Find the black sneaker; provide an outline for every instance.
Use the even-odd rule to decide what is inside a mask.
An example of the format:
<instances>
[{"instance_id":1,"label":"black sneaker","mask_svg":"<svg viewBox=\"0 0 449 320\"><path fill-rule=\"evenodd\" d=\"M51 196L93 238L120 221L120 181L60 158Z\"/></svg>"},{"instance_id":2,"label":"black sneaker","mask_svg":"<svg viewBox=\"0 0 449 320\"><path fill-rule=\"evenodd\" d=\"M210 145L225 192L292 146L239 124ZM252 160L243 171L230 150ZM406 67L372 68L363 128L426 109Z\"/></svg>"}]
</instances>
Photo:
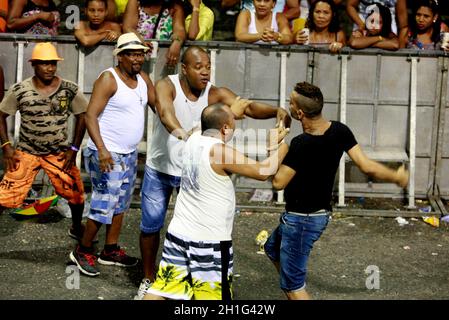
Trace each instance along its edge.
<instances>
[{"instance_id":1,"label":"black sneaker","mask_svg":"<svg viewBox=\"0 0 449 320\"><path fill-rule=\"evenodd\" d=\"M111 253L107 253L103 249L98 260L99 263L105 265L115 265L125 267L131 267L137 265L138 261L138 259L137 258L128 256L122 248L121 250L119 246L116 250L109 252Z\"/></svg>"},{"instance_id":2,"label":"black sneaker","mask_svg":"<svg viewBox=\"0 0 449 320\"><path fill-rule=\"evenodd\" d=\"M89 276L97 276L100 274L99 270L95 267L95 262L97 258L94 254L80 252L79 250L79 246L77 246L75 250L71 252L69 256L70 256L71 261L75 263L78 267L81 272Z\"/></svg>"}]
</instances>

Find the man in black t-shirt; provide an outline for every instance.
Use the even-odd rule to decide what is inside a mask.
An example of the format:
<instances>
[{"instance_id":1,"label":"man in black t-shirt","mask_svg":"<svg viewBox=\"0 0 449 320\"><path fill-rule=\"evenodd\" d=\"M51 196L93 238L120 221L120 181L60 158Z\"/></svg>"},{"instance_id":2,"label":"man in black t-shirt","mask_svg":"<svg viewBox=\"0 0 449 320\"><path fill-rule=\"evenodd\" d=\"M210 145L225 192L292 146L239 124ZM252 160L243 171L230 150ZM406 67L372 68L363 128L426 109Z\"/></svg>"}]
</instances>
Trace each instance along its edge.
<instances>
[{"instance_id":1,"label":"man in black t-shirt","mask_svg":"<svg viewBox=\"0 0 449 320\"><path fill-rule=\"evenodd\" d=\"M282 214L279 225L270 236L265 245L265 251L280 272L280 285L289 300L311 299L305 289L305 283L308 258L314 243L326 228L331 210L331 199L334 180L341 156L346 152L362 172L377 179L393 182L404 188L408 185L409 173L403 166L395 171L365 156L350 129L345 125L337 121L329 121L322 116L323 96L319 88L304 82L296 85L290 97L290 110L292 118L301 122L304 132L293 139L288 152L273 180L273 188L280 190L285 188L286 212Z\"/></svg>"}]
</instances>

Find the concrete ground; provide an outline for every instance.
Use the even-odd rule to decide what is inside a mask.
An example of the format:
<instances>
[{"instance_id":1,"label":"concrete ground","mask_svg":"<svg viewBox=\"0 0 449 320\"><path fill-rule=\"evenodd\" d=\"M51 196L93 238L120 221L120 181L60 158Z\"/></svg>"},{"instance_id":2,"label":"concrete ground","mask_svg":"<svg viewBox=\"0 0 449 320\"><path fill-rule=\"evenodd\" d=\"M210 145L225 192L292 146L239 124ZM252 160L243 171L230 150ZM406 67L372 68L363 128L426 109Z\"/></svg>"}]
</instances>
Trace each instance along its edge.
<instances>
[{"instance_id":1,"label":"concrete ground","mask_svg":"<svg viewBox=\"0 0 449 320\"><path fill-rule=\"evenodd\" d=\"M400 226L394 218L364 217L345 216L342 210L343 215L336 213L322 237L316 244L309 261L308 290L315 299L325 300L330 299L449 299L449 226L444 224L437 229L419 219L407 219L408 225ZM67 254L75 247L75 241L66 236L71 220L61 216L52 209L41 217L18 221L6 212L0 215L0 300L19 299L110 300L127 300L133 298L141 278L141 265L127 269L118 267L100 266L101 276L94 278L83 276L77 277L76 270L70 262ZM259 253L254 237L263 229L270 231L277 225L279 213L242 211L236 215L234 230L235 274L234 292L236 300L285 300L283 293L279 288L277 273L267 258ZM140 209L132 209L125 219L120 243L131 255L140 256L138 239L139 235ZM104 228L100 232L100 245L104 239ZM378 269L379 279L375 278Z\"/></svg>"}]
</instances>

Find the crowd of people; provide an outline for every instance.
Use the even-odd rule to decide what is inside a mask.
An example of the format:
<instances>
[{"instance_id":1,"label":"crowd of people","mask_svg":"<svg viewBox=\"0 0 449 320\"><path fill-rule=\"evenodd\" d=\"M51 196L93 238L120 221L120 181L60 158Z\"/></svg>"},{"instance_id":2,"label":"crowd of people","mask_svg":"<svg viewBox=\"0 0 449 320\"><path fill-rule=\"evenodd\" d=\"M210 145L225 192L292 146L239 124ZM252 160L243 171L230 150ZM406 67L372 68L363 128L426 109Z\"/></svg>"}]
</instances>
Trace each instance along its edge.
<instances>
[{"instance_id":1,"label":"crowd of people","mask_svg":"<svg viewBox=\"0 0 449 320\"><path fill-rule=\"evenodd\" d=\"M130 267L138 265L138 258L130 256L119 244L123 219L129 210L137 176L137 146L143 137L146 109L156 115L142 186L141 203L142 211L139 236L143 277L134 299L232 299L233 258L232 235L235 206L235 191L230 175L237 174L260 180L272 179L273 188L286 190L286 207L276 228L265 245L265 251L279 271L281 288L289 299L310 299L305 289L308 258L314 243L325 229L331 212L332 187L340 159L345 151L363 172L380 180L391 181L405 188L408 183L408 172L402 167L395 170L367 158L350 129L340 122L327 120L322 116L323 96L319 88L309 83L298 83L291 92L289 110L263 103L240 98L228 88L216 86L210 82L211 72L210 58L206 50L198 46L190 46L182 53L180 72L161 79L154 84L142 68L146 54L150 49L136 33L128 32L118 36L113 54L118 64L101 72L94 84L92 95L88 101L76 84L57 76L58 64L64 63L55 46L48 42L40 42L35 45L29 60L35 74L10 87L0 104L0 143L5 172L0 184L0 212L22 206L40 168L46 172L57 194L68 201L72 216L72 224L67 234L79 241L68 256L84 275L95 277L101 275L97 263L111 266ZM245 117L260 119L276 118L276 127L270 130L267 146L268 157L262 161L252 160L226 143L232 139L236 121ZM78 152L83 152L86 170L90 177L92 189L89 212L85 224L81 221L85 205L84 186L75 160ZM171 194L176 189L178 193L173 216L165 236L161 262L156 263L161 235ZM16 143L9 139L7 116L21 114L19 138ZM289 147L284 141L291 125L292 118L300 122L304 132L293 139ZM103 250L97 253L94 244L97 233L104 224L107 230ZM73 139L69 140L69 118L75 116ZM86 128L89 136L86 148L80 149Z\"/></svg>"},{"instance_id":2,"label":"crowd of people","mask_svg":"<svg viewBox=\"0 0 449 320\"><path fill-rule=\"evenodd\" d=\"M222 9L236 6L240 8L234 28L234 39L238 42L261 44L327 46L331 52L337 52L345 45L355 49L376 48L391 50L406 48L421 50L449 50L442 42L442 35L449 30L442 17L444 0L421 0L415 1L397 0L250 0L222 0L220 4ZM179 61L182 44L187 40L207 41L220 39L214 38L214 12L201 0L86 0L84 6L84 21L79 21L75 27L74 34L82 46L89 47L94 46L103 40L114 42L121 33L134 32L144 41L151 39L172 41L167 56L167 63L173 65ZM0 32L12 32L36 34L56 35L62 26L61 15L53 0L20 0L14 1L0 0ZM343 28L340 14L342 10L352 24L352 33ZM145 44L151 48L151 41Z\"/></svg>"}]
</instances>

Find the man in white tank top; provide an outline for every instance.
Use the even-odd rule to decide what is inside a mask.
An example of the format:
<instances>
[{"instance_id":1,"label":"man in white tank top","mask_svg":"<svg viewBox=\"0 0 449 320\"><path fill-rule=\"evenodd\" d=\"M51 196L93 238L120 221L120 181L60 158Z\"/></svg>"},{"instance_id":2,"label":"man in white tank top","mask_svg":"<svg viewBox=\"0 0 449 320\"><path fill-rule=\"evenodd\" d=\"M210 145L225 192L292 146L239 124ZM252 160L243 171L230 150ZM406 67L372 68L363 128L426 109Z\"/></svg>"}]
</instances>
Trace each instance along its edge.
<instances>
[{"instance_id":1,"label":"man in white tank top","mask_svg":"<svg viewBox=\"0 0 449 320\"><path fill-rule=\"evenodd\" d=\"M285 110L262 103L249 101L238 97L229 89L221 87L216 87L210 83L210 60L206 51L200 47L192 46L183 53L181 74L167 77L157 82L156 87L156 106L158 117L155 118L151 148L147 160L142 188L142 213L140 243L144 272L144 276L135 299L141 299L155 278L156 260L160 237L160 231L163 227L168 204L173 189L179 187L182 169L182 153L185 142L193 130L199 126L201 112L206 106L217 103L222 103L231 107L233 113L236 118L241 118L246 115L255 118L263 119L277 117L278 121L284 121L286 127L290 126L291 119Z\"/></svg>"},{"instance_id":2,"label":"man in white tank top","mask_svg":"<svg viewBox=\"0 0 449 320\"><path fill-rule=\"evenodd\" d=\"M155 282L148 290L145 299L155 299L168 298L172 299L219 300L232 300L232 276L233 262L232 235L235 207L235 191L230 175L234 173L259 180L265 180L275 174L288 149L286 143L280 143L287 133L289 129L278 129L277 148L269 153L269 157L261 162L248 158L231 147L224 144L232 138L235 127L234 115L229 107L221 104L214 104L204 109L201 116L201 132L196 132L189 138L184 147L181 188L177 199L173 218L168 228L162 257Z\"/></svg>"},{"instance_id":3,"label":"man in white tank top","mask_svg":"<svg viewBox=\"0 0 449 320\"><path fill-rule=\"evenodd\" d=\"M127 33L119 37L114 53L117 57L118 63L116 67L105 70L94 83L94 87L86 115L86 124L90 138L85 153L86 169L90 174L92 182L92 195L91 204L85 231L79 244L74 251L70 253L70 258L84 274L91 276L97 276L99 272L95 265L96 258L92 248L92 241L103 224L107 224L105 246L99 257L98 262L105 265L132 266L137 264L137 259L129 256L117 245L124 213L129 209L137 172L137 145L141 140L144 132L145 112L147 105L154 106L155 102L155 93L153 85L148 75L141 71L145 53L148 49L134 33Z\"/></svg>"}]
</instances>

